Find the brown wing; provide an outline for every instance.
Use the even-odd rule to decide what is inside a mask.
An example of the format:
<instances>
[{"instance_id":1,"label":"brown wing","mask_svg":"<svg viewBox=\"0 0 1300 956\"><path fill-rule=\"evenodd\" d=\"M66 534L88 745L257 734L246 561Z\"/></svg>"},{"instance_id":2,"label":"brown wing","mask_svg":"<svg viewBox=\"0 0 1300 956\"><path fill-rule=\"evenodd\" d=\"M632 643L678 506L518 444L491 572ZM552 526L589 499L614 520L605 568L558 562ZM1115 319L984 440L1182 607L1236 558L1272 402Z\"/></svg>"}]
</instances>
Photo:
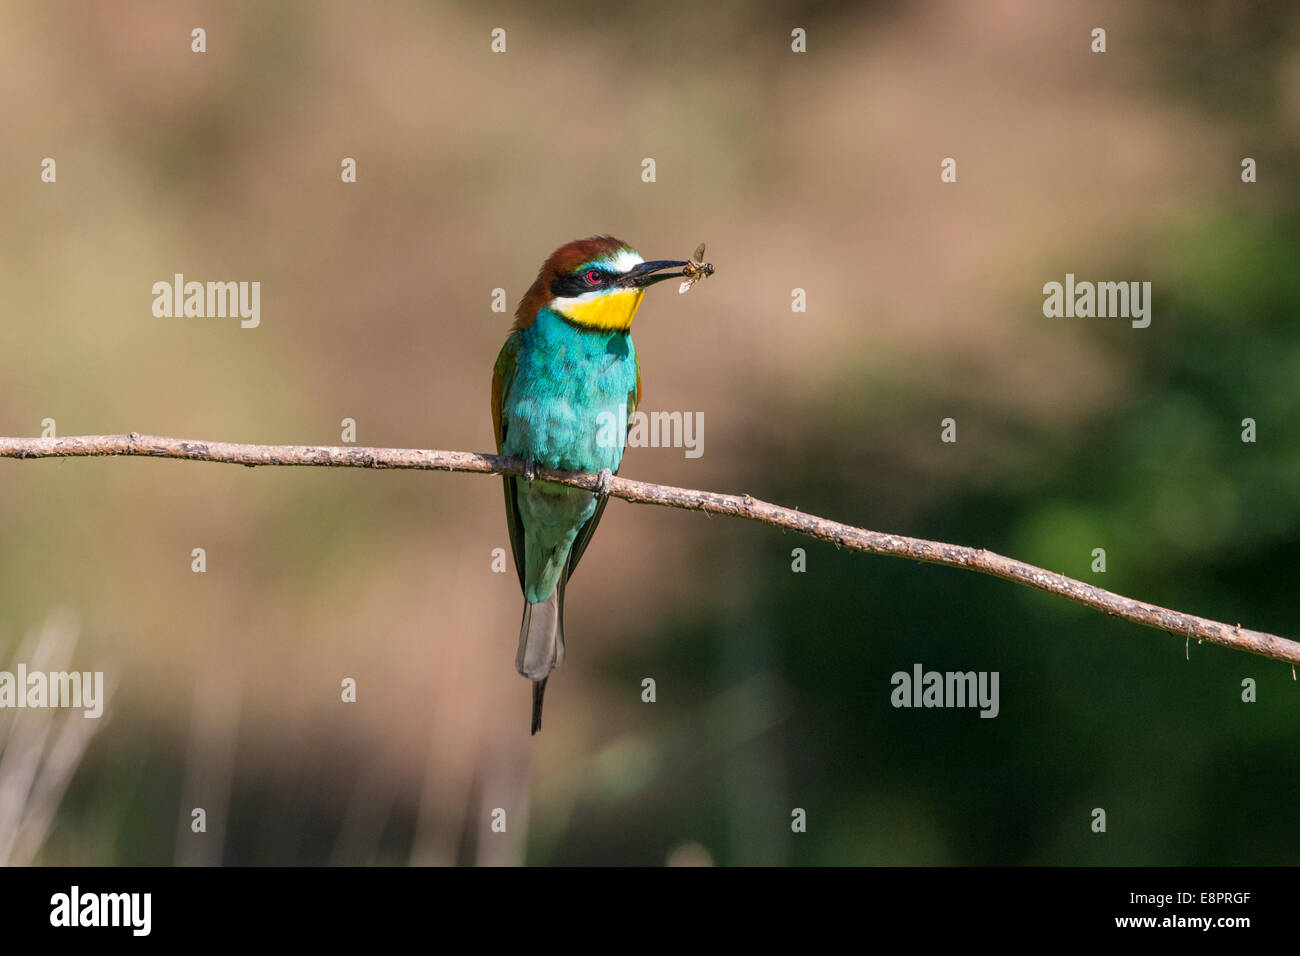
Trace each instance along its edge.
<instances>
[{"instance_id":1,"label":"brown wing","mask_svg":"<svg viewBox=\"0 0 1300 956\"><path fill-rule=\"evenodd\" d=\"M491 397L494 434L498 455L504 445L507 427L503 417L503 407L516 374L520 333L514 332L507 339L494 366ZM504 493L508 532L521 589L524 589L525 556L524 533L517 500L516 479L509 476L503 476Z\"/></svg>"}]
</instances>

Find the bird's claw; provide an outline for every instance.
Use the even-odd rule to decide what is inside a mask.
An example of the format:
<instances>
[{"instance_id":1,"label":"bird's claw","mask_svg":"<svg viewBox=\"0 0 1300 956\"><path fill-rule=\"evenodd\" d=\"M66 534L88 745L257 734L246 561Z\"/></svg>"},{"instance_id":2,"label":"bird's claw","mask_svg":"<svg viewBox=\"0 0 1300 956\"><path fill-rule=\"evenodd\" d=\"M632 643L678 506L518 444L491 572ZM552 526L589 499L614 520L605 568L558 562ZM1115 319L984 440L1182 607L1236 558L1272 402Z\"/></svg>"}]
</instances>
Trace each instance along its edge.
<instances>
[{"instance_id":1,"label":"bird's claw","mask_svg":"<svg viewBox=\"0 0 1300 956\"><path fill-rule=\"evenodd\" d=\"M606 468L601 471L597 477L597 482L596 491L598 495L604 497L609 495L612 485L612 472L610 468Z\"/></svg>"},{"instance_id":2,"label":"bird's claw","mask_svg":"<svg viewBox=\"0 0 1300 956\"><path fill-rule=\"evenodd\" d=\"M536 477L537 469L537 463L531 460L526 460L524 464L524 476L530 487L531 487Z\"/></svg>"}]
</instances>

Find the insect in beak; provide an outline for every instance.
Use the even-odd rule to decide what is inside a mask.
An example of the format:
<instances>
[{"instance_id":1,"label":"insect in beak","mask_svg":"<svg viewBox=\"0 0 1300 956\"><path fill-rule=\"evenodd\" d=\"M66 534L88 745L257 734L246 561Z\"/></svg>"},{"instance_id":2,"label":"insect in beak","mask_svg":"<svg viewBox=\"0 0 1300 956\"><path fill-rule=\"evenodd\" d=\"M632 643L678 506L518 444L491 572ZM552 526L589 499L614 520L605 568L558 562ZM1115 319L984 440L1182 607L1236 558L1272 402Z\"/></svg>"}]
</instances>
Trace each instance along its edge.
<instances>
[{"instance_id":1,"label":"insect in beak","mask_svg":"<svg viewBox=\"0 0 1300 956\"><path fill-rule=\"evenodd\" d=\"M679 288L679 294L684 294L697 282L704 278L714 274L714 268L712 264L703 262L705 251L705 243L701 242L690 259L683 269L682 275L685 277Z\"/></svg>"},{"instance_id":2,"label":"insect in beak","mask_svg":"<svg viewBox=\"0 0 1300 956\"><path fill-rule=\"evenodd\" d=\"M704 243L700 244L692 260L654 260L640 263L618 279L618 284L634 288L645 288L666 279L681 278L685 280L679 291L684 292L695 282L706 276L712 275L714 271L712 264L701 262L704 252ZM664 270L679 269L682 271L670 272Z\"/></svg>"}]
</instances>

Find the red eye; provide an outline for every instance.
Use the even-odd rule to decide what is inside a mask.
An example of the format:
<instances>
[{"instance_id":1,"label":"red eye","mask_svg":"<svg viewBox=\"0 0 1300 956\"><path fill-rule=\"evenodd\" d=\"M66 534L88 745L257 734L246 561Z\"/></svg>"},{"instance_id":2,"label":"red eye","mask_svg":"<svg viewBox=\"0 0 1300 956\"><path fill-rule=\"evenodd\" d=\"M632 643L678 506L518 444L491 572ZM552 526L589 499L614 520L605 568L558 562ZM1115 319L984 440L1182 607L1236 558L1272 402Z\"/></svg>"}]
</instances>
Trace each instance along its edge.
<instances>
[{"instance_id":1,"label":"red eye","mask_svg":"<svg viewBox=\"0 0 1300 956\"><path fill-rule=\"evenodd\" d=\"M587 271L585 275L586 281L590 284L595 285L600 283L601 279L601 273L597 270L592 269Z\"/></svg>"}]
</instances>

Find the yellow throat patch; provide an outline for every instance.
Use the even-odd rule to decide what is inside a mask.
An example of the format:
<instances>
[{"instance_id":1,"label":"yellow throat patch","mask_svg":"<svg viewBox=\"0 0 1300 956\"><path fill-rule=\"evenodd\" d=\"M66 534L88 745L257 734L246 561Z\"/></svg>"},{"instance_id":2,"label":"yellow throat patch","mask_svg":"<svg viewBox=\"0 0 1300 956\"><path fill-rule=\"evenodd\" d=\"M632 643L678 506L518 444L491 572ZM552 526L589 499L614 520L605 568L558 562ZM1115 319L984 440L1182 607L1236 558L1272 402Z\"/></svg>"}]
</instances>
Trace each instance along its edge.
<instances>
[{"instance_id":1,"label":"yellow throat patch","mask_svg":"<svg viewBox=\"0 0 1300 956\"><path fill-rule=\"evenodd\" d=\"M552 301L551 308L575 324L595 330L624 331L630 328L639 306L645 290L638 288L610 290L569 298L558 298Z\"/></svg>"}]
</instances>

